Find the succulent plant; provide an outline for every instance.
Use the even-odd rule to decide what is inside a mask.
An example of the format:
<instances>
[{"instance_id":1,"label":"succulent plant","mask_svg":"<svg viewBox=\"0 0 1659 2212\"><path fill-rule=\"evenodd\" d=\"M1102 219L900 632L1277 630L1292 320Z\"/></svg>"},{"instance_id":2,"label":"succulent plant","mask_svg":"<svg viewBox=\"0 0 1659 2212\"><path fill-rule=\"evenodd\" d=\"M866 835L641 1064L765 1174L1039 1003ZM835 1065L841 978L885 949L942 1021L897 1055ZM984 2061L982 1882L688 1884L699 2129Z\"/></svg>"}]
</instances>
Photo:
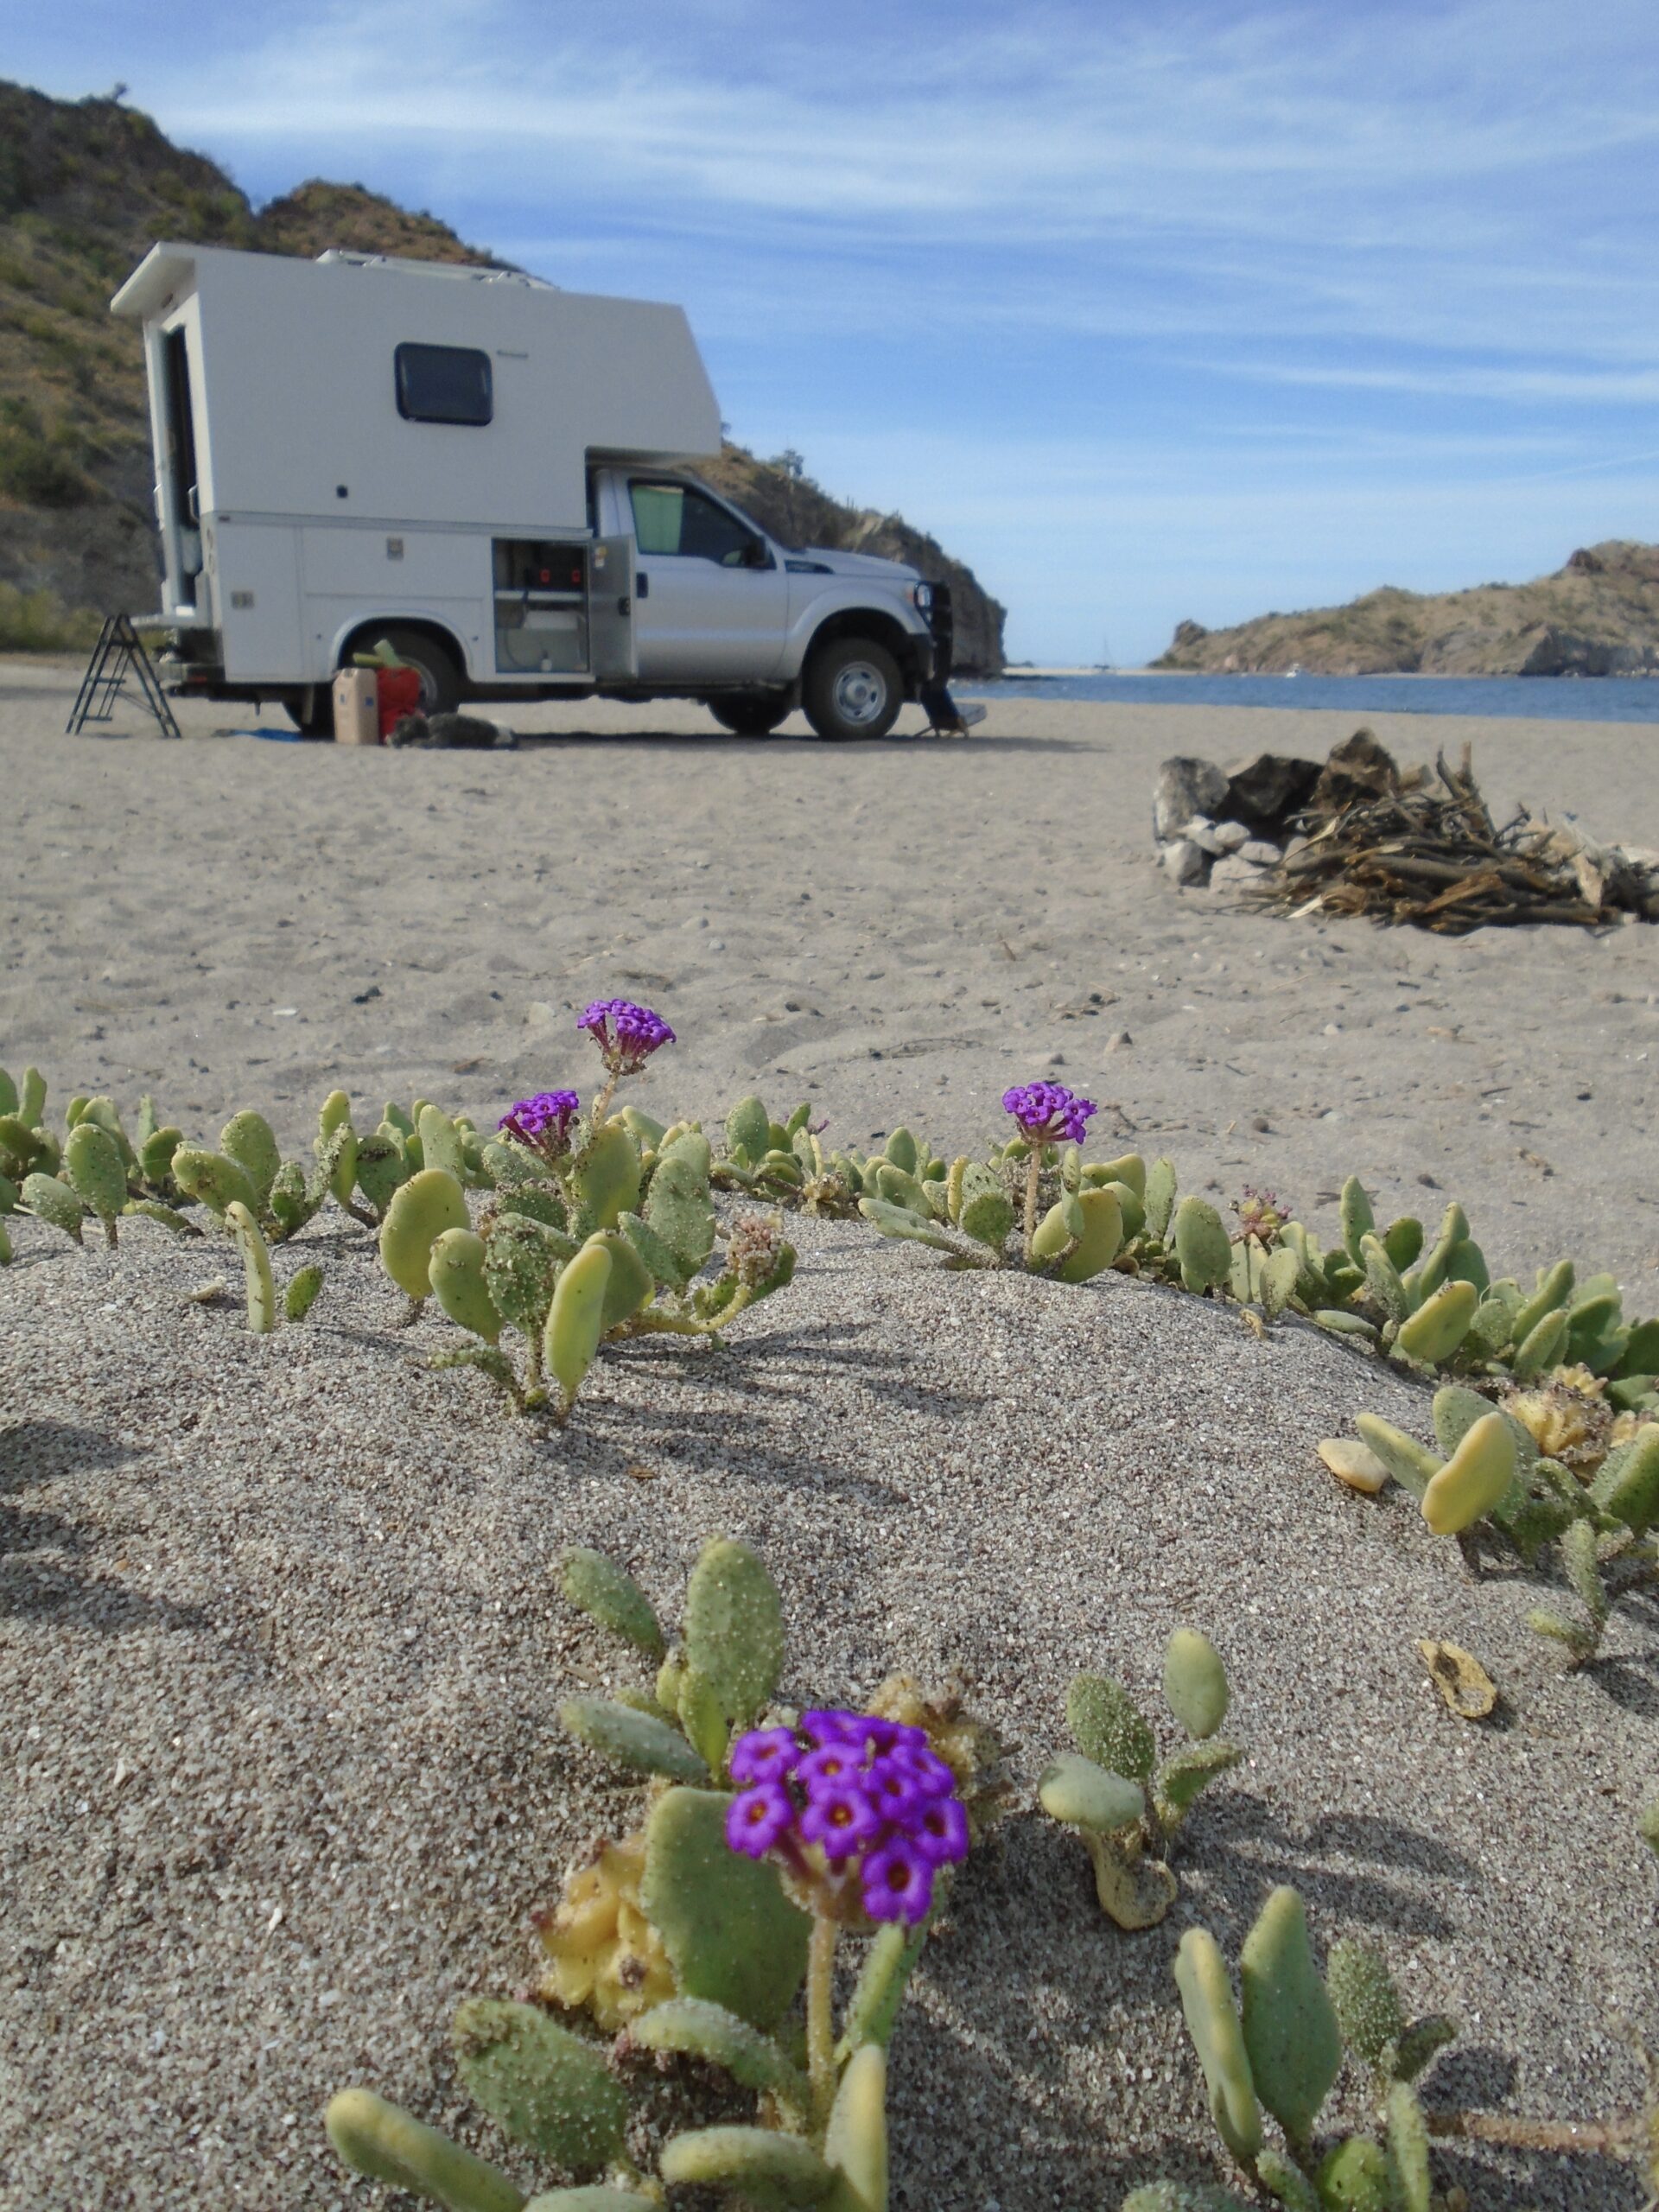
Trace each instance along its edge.
<instances>
[{"instance_id":1,"label":"succulent plant","mask_svg":"<svg viewBox=\"0 0 1659 2212\"><path fill-rule=\"evenodd\" d=\"M588 1853L538 1928L549 1963L541 1997L618 2035L617 2050L686 2056L718 2068L760 2099L756 2124L690 2129L664 2143L652 2177L626 2158L626 2095L601 2046L535 2005L474 1998L460 2007L454 2031L458 2070L473 2098L513 2142L569 2174L604 2179L536 2197L531 2212L617 2212L664 2202L664 2186L707 2185L747 2205L823 2205L827 2212L887 2212L887 2048L931 1917L934 1886L968 1851L968 1823L954 1768L935 1751L920 1724L830 1708L781 1719L772 1707L783 1659L781 1605L765 1567L748 1548L722 1541L706 1547L688 1586L681 1643L671 1653L652 1604L622 1567L586 1547L566 1551L556 1570L569 1600L660 1666L657 1688L563 1715L573 1733L658 1775L665 1739L698 1764L705 1787L677 1783L654 1796L640 1828ZM347 2166L468 2212L525 2206L524 2195L500 2171L363 2088L335 2097L326 2116L330 2140ZM958 1707L929 1707L906 1678L894 1677L887 1695L935 1714L963 1769L976 1772L984 1742ZM836 1941L848 1930L874 1935L839 2022L834 2007ZM804 2066L794 2008L804 1990Z\"/></svg>"},{"instance_id":2,"label":"succulent plant","mask_svg":"<svg viewBox=\"0 0 1659 2212\"><path fill-rule=\"evenodd\" d=\"M1433 1402L1437 1449L1427 1446L1380 1417L1363 1413L1355 1421L1360 1446L1418 1499L1429 1529L1469 1541L1482 1529L1510 1546L1529 1567L1553 1543L1577 1611L1540 1608L1530 1613L1530 1625L1566 1649L1570 1666L1582 1666L1597 1655L1615 1599L1659 1573L1659 1424L1645 1422L1592 1466L1591 1478L1541 1452L1535 1432L1517 1416L1513 1395L1497 1407L1470 1388L1444 1385Z\"/></svg>"},{"instance_id":3,"label":"succulent plant","mask_svg":"<svg viewBox=\"0 0 1659 2212\"><path fill-rule=\"evenodd\" d=\"M1077 1750L1054 1758L1039 1783L1039 1802L1051 1816L1077 1829L1090 1853L1101 1908L1122 1929L1137 1931L1161 1922L1178 1894L1177 1879L1167 1862L1184 1819L1205 1786L1242 1758L1240 1748L1217 1737L1230 1699L1224 1663L1210 1639L1190 1629L1178 1629L1170 1637L1163 1660L1166 1702L1189 1739L1159 1766L1155 1732L1125 1689L1109 1678L1084 1673L1075 1679L1067 1697L1066 1719Z\"/></svg>"},{"instance_id":4,"label":"succulent plant","mask_svg":"<svg viewBox=\"0 0 1659 2212\"><path fill-rule=\"evenodd\" d=\"M1238 2001L1220 1947L1206 1928L1189 1928L1180 1942L1173 1971L1186 2026L1205 2078L1211 2117L1229 2153L1257 2186L1295 2212L1429 2212L1428 2132L1410 2083L1456 2031L1440 2018L1408 2025L1386 1964L1376 1950L1353 1942L1335 1945L1324 1978L1313 1953L1302 1899L1292 1887L1274 1889L1240 1948ZM1359 2135L1319 2148L1315 2127L1341 2067L1344 2048L1372 2069L1380 2094L1382 2141ZM1127 2197L1123 2212L1180 2212L1234 2202L1223 2192L1161 2182ZM1286 2149L1269 2142L1264 2115L1278 2122Z\"/></svg>"}]
</instances>

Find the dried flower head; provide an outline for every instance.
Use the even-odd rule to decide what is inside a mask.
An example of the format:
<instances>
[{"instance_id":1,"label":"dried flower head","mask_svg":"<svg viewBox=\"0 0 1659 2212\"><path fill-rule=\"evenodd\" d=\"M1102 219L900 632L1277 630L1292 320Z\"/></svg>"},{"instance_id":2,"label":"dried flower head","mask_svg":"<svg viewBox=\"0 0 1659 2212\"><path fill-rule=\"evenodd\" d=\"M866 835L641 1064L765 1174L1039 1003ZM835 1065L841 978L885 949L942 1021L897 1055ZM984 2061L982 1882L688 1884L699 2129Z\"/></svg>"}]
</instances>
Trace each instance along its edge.
<instances>
[{"instance_id":1,"label":"dried flower head","mask_svg":"<svg viewBox=\"0 0 1659 2212\"><path fill-rule=\"evenodd\" d=\"M1601 1384L1584 1370L1561 1369L1543 1383L1507 1393L1501 1401L1502 1409L1519 1421L1533 1438L1541 1453L1569 1467L1586 1478L1599 1464L1612 1443L1613 1412L1601 1396ZM1582 1375L1586 1389L1573 1378Z\"/></svg>"},{"instance_id":2,"label":"dried flower head","mask_svg":"<svg viewBox=\"0 0 1659 2212\"><path fill-rule=\"evenodd\" d=\"M639 2014L676 1993L674 1972L657 1930L644 1913L639 1897L645 1862L645 1834L641 1830L617 1840L602 1840L569 1875L557 1909L536 1916L536 1927L550 1963L539 1991L543 1997L569 2007L586 2006L601 2028L613 2032Z\"/></svg>"},{"instance_id":3,"label":"dried flower head","mask_svg":"<svg viewBox=\"0 0 1659 2212\"><path fill-rule=\"evenodd\" d=\"M731 1752L731 1776L743 1786L728 1810L725 1831L729 1847L753 1858L772 1857L804 1903L824 1917L920 1923L931 1909L937 1870L966 1858L969 1827L951 1768L930 1748L925 1731L878 1716L827 1708L804 1713L798 1728L753 1730L738 1738Z\"/></svg>"},{"instance_id":4,"label":"dried flower head","mask_svg":"<svg viewBox=\"0 0 1659 2212\"><path fill-rule=\"evenodd\" d=\"M636 1072L658 1048L675 1041L675 1033L652 1010L622 999L590 1002L575 1026L593 1037L607 1071L613 1077Z\"/></svg>"},{"instance_id":5,"label":"dried flower head","mask_svg":"<svg viewBox=\"0 0 1659 2212\"><path fill-rule=\"evenodd\" d=\"M1002 1106L1015 1120L1023 1134L1034 1144L1061 1141L1080 1143L1084 1140L1087 1122L1098 1110L1095 1103L1077 1096L1064 1085L1039 1082L1010 1089L1003 1094Z\"/></svg>"},{"instance_id":6,"label":"dried flower head","mask_svg":"<svg viewBox=\"0 0 1659 2212\"><path fill-rule=\"evenodd\" d=\"M573 1090L539 1093L516 1103L499 1122L499 1129L546 1160L556 1160L569 1150L569 1132L580 1112L580 1098Z\"/></svg>"},{"instance_id":7,"label":"dried flower head","mask_svg":"<svg viewBox=\"0 0 1659 2212\"><path fill-rule=\"evenodd\" d=\"M1273 1191L1246 1185L1235 1205L1242 1237L1254 1237L1265 1245L1272 1243L1290 1217L1288 1206Z\"/></svg>"},{"instance_id":8,"label":"dried flower head","mask_svg":"<svg viewBox=\"0 0 1659 2212\"><path fill-rule=\"evenodd\" d=\"M781 1218L746 1213L734 1224L727 1241L727 1265L742 1286L756 1289L770 1280L778 1268L784 1248Z\"/></svg>"}]
</instances>

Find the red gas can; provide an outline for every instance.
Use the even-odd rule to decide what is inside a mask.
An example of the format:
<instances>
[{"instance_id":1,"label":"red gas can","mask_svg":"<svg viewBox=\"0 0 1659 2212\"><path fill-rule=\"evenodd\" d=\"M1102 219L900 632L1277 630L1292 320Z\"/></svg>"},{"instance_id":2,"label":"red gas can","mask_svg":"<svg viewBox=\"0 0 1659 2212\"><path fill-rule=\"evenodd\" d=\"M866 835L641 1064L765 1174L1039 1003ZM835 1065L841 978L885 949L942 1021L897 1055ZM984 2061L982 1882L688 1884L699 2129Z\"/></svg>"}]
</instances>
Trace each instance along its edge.
<instances>
[{"instance_id":1,"label":"red gas can","mask_svg":"<svg viewBox=\"0 0 1659 2212\"><path fill-rule=\"evenodd\" d=\"M420 709L422 693L421 672L414 668L381 669L378 671L377 693L379 735L382 743L386 742L394 726L403 715Z\"/></svg>"}]
</instances>

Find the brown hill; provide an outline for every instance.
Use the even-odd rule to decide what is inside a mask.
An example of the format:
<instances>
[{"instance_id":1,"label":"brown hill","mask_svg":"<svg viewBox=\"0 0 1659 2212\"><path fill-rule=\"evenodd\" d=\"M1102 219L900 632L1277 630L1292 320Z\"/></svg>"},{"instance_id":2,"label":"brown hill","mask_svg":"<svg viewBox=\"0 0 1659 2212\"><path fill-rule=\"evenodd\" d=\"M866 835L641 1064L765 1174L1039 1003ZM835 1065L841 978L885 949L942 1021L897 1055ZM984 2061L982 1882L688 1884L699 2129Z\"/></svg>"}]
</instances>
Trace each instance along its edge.
<instances>
[{"instance_id":1,"label":"brown hill","mask_svg":"<svg viewBox=\"0 0 1659 2212\"><path fill-rule=\"evenodd\" d=\"M1283 673L1294 668L1326 674L1412 672L1487 677L1659 674L1659 546L1616 540L1575 551L1560 571L1522 585L1488 584L1447 594L1423 595L1386 586L1342 607L1288 614L1270 613L1226 629L1208 631L1193 622L1182 622L1156 668L1189 671Z\"/></svg>"},{"instance_id":2,"label":"brown hill","mask_svg":"<svg viewBox=\"0 0 1659 2212\"><path fill-rule=\"evenodd\" d=\"M79 645L105 610L149 611L156 592L151 517L151 463L141 341L137 329L109 316L108 299L154 240L168 237L311 257L327 247L501 266L428 213L412 213L358 185L312 180L257 211L213 161L173 146L148 116L107 99L62 103L22 86L0 82L0 647ZM729 446L708 475L780 535L908 560L951 583L957 601L960 664L976 670L1001 667L1002 611L963 566L899 518L835 502L804 478Z\"/></svg>"}]
</instances>

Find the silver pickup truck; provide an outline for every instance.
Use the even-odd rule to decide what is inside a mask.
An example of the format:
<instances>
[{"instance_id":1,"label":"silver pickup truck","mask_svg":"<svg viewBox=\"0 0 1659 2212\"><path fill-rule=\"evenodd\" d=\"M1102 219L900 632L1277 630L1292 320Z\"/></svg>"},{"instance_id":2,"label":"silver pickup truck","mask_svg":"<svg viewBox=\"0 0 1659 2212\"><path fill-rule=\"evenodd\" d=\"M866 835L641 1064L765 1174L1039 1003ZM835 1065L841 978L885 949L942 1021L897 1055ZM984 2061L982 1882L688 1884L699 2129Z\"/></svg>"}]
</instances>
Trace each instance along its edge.
<instances>
[{"instance_id":1,"label":"silver pickup truck","mask_svg":"<svg viewBox=\"0 0 1659 2212\"><path fill-rule=\"evenodd\" d=\"M902 703L945 684L950 664L951 620L949 588L901 564L874 556L815 548L793 550L777 543L737 507L689 476L606 467L594 473L590 493L597 538L631 543L638 683L605 687L614 696L689 696L703 700L723 726L745 736L767 734L799 705L821 737L879 738L888 731Z\"/></svg>"}]
</instances>

